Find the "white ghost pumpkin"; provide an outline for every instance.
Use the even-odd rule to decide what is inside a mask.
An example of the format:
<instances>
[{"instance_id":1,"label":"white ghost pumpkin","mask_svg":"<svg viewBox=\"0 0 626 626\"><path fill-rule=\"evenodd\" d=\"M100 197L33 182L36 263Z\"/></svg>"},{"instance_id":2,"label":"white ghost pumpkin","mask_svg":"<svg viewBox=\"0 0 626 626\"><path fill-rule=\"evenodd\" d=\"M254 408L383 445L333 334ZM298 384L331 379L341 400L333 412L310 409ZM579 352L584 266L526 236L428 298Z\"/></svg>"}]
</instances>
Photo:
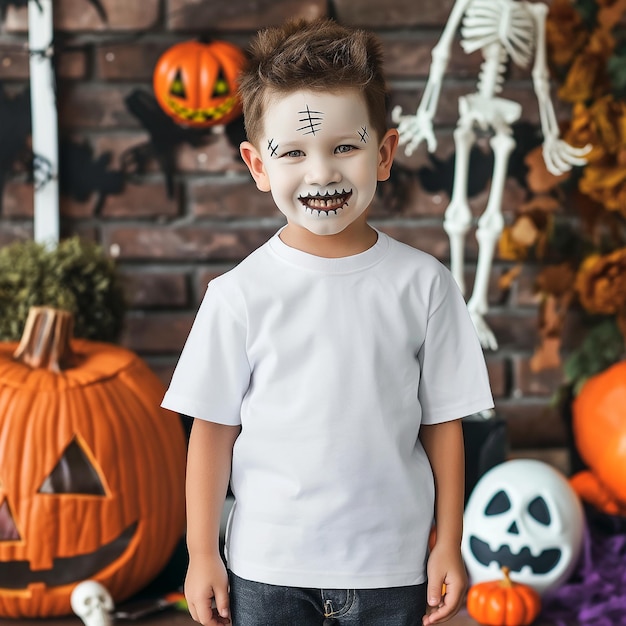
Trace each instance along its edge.
<instances>
[{"instance_id":1,"label":"white ghost pumpkin","mask_svg":"<svg viewBox=\"0 0 626 626\"><path fill-rule=\"evenodd\" d=\"M512 580L531 586L540 593L556 588L567 580L575 567L582 547L584 527L584 515L580 501L564 476L550 465L536 460L520 459L505 462L492 468L480 478L470 496L465 509L462 553L472 584L500 578L501 566L508 566Z\"/></svg>"}]
</instances>

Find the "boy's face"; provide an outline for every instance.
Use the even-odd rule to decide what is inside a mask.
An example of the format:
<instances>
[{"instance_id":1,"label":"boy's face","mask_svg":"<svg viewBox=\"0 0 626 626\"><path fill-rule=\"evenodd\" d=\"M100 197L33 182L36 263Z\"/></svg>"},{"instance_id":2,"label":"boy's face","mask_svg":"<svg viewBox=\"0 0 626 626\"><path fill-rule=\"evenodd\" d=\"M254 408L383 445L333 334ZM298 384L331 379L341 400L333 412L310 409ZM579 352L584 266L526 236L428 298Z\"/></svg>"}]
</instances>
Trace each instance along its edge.
<instances>
[{"instance_id":1,"label":"boy's face","mask_svg":"<svg viewBox=\"0 0 626 626\"><path fill-rule=\"evenodd\" d=\"M339 233L356 220L363 217L373 198L378 180L388 179L397 140L396 130L389 131L380 142L370 122L364 99L355 89L336 93L301 91L272 97L266 107L263 135L258 148L245 141L241 147L241 153L260 190L271 192L277 206L291 224L296 224L318 235L331 235Z\"/></svg>"}]
</instances>

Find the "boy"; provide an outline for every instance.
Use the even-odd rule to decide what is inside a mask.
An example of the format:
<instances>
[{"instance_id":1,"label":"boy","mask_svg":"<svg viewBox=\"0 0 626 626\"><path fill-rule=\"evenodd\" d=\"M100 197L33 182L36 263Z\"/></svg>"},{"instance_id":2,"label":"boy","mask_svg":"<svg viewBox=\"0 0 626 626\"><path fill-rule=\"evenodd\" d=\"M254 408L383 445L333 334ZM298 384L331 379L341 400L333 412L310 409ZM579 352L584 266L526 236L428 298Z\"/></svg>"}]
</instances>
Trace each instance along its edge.
<instances>
[{"instance_id":1,"label":"boy","mask_svg":"<svg viewBox=\"0 0 626 626\"><path fill-rule=\"evenodd\" d=\"M463 447L460 417L493 406L483 356L464 302L448 270L432 257L395 241L367 224L367 212L378 182L388 178L398 140L398 131L386 127L386 95L380 46L373 35L325 21L295 22L260 33L251 49L251 59L240 85L248 140L241 145L241 154L260 191L270 192L288 224L236 268L210 283L162 405L195 418L189 442L187 483L189 567L184 588L192 617L203 625L233 623L237 626L310 626L317 625L411 626L443 622L459 610L467 581L460 553L463 505ZM227 572L218 553L219 518L229 479L236 499L227 534ZM434 546L426 550L434 513L437 531Z\"/></svg>"}]
</instances>

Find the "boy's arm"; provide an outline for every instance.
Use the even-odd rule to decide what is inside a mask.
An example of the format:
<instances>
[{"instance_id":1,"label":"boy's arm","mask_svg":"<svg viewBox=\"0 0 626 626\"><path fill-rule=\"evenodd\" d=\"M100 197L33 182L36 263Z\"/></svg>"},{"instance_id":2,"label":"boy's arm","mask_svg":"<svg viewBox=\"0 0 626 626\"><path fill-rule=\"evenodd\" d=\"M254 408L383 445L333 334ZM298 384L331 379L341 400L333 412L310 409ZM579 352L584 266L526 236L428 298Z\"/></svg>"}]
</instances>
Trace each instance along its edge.
<instances>
[{"instance_id":1,"label":"boy's arm","mask_svg":"<svg viewBox=\"0 0 626 626\"><path fill-rule=\"evenodd\" d=\"M420 430L420 439L431 464L435 485L435 510L436 540L429 557L427 566L428 582L427 596L428 612L423 621L425 625L443 622L456 614L462 604L467 585L467 577L460 550L462 534L464 501L464 473L465 469L462 425L460 419L433 425L421 425ZM445 583L445 593L442 597L442 587Z\"/></svg>"},{"instance_id":2,"label":"boy's arm","mask_svg":"<svg viewBox=\"0 0 626 626\"><path fill-rule=\"evenodd\" d=\"M219 551L219 540L220 520L229 482L234 442L239 434L241 427L226 425L195 419L191 432L188 449L186 483L187 523L187 543L189 555L189 566L185 582L185 594L192 618L205 626L230 623L227 573Z\"/></svg>"}]
</instances>

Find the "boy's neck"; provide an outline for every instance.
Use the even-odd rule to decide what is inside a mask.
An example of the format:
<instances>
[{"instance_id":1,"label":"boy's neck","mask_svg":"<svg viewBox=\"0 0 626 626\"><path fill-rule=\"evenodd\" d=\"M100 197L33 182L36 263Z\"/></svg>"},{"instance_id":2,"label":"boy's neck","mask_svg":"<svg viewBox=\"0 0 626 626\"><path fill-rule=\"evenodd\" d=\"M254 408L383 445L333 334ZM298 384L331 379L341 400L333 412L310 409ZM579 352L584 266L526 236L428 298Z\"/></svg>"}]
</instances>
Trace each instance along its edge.
<instances>
[{"instance_id":1,"label":"boy's neck","mask_svg":"<svg viewBox=\"0 0 626 626\"><path fill-rule=\"evenodd\" d=\"M350 256L361 253L372 247L377 242L378 234L370 225L364 222L355 222L339 233L332 235L317 235L303 227L290 223L280 232L280 239L288 246L316 256L327 258L338 258Z\"/></svg>"}]
</instances>

